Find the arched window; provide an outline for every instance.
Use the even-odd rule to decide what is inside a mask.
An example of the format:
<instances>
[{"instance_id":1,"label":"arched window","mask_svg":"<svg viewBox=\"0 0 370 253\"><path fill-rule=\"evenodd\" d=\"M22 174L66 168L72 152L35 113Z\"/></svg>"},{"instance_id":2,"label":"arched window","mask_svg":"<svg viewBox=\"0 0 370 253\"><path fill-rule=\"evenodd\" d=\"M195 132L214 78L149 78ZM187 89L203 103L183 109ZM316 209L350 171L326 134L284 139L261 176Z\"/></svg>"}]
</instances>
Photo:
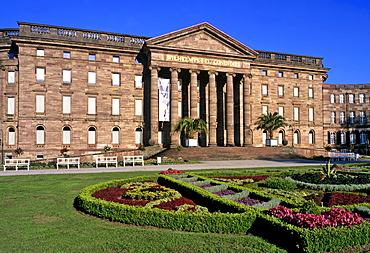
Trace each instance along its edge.
<instances>
[{"instance_id":1,"label":"arched window","mask_svg":"<svg viewBox=\"0 0 370 253\"><path fill-rule=\"evenodd\" d=\"M136 128L135 131L135 144L142 144L142 129L140 128Z\"/></svg>"},{"instance_id":2,"label":"arched window","mask_svg":"<svg viewBox=\"0 0 370 253\"><path fill-rule=\"evenodd\" d=\"M15 145L15 129L11 127L11 128L8 129L8 145Z\"/></svg>"},{"instance_id":3,"label":"arched window","mask_svg":"<svg viewBox=\"0 0 370 253\"><path fill-rule=\"evenodd\" d=\"M294 133L293 138L293 144L299 144L300 142L300 134L298 130L297 129Z\"/></svg>"},{"instance_id":4,"label":"arched window","mask_svg":"<svg viewBox=\"0 0 370 253\"><path fill-rule=\"evenodd\" d=\"M44 128L43 126L38 126L36 129L36 144L43 145L45 143Z\"/></svg>"},{"instance_id":5,"label":"arched window","mask_svg":"<svg viewBox=\"0 0 370 253\"><path fill-rule=\"evenodd\" d=\"M96 144L96 129L93 127L89 127L88 134L88 144Z\"/></svg>"},{"instance_id":6,"label":"arched window","mask_svg":"<svg viewBox=\"0 0 370 253\"><path fill-rule=\"evenodd\" d=\"M282 130L280 130L278 134L278 144L283 144L283 140L285 139L284 131Z\"/></svg>"},{"instance_id":7,"label":"arched window","mask_svg":"<svg viewBox=\"0 0 370 253\"><path fill-rule=\"evenodd\" d=\"M266 144L267 135L267 131L265 129L262 133L262 143L265 144Z\"/></svg>"},{"instance_id":8,"label":"arched window","mask_svg":"<svg viewBox=\"0 0 370 253\"><path fill-rule=\"evenodd\" d=\"M120 129L118 127L114 127L112 130L112 144L119 144L120 142Z\"/></svg>"},{"instance_id":9,"label":"arched window","mask_svg":"<svg viewBox=\"0 0 370 253\"><path fill-rule=\"evenodd\" d=\"M71 132L70 127L67 126L63 128L63 143L64 145L68 145L71 144Z\"/></svg>"},{"instance_id":10,"label":"arched window","mask_svg":"<svg viewBox=\"0 0 370 253\"><path fill-rule=\"evenodd\" d=\"M310 130L308 135L309 139L309 144L314 144L315 142L315 134L313 130Z\"/></svg>"},{"instance_id":11,"label":"arched window","mask_svg":"<svg viewBox=\"0 0 370 253\"><path fill-rule=\"evenodd\" d=\"M341 144L346 144L346 133L342 131L341 133L340 131L340 140Z\"/></svg>"}]
</instances>

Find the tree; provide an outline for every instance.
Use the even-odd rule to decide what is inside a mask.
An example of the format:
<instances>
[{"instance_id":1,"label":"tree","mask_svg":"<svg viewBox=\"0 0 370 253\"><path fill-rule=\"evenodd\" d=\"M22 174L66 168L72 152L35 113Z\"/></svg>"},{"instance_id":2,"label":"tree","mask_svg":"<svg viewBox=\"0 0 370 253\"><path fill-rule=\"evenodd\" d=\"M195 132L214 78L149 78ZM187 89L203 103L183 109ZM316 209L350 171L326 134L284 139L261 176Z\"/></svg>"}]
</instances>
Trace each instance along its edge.
<instances>
[{"instance_id":1,"label":"tree","mask_svg":"<svg viewBox=\"0 0 370 253\"><path fill-rule=\"evenodd\" d=\"M289 125L283 121L285 121L285 118L282 116L277 113L279 112L275 112L273 113L269 113L261 115L258 119L254 124L257 125L257 130L262 129L267 131L268 133L269 131L270 139L273 139L273 135L274 131L280 128L283 128Z\"/></svg>"},{"instance_id":2,"label":"tree","mask_svg":"<svg viewBox=\"0 0 370 253\"><path fill-rule=\"evenodd\" d=\"M195 134L198 133L203 133L201 132L207 133L208 131L207 126L204 120L197 118L194 119L190 117L186 117L181 119L174 125L173 132L182 132L190 138L190 139L194 138Z\"/></svg>"}]
</instances>

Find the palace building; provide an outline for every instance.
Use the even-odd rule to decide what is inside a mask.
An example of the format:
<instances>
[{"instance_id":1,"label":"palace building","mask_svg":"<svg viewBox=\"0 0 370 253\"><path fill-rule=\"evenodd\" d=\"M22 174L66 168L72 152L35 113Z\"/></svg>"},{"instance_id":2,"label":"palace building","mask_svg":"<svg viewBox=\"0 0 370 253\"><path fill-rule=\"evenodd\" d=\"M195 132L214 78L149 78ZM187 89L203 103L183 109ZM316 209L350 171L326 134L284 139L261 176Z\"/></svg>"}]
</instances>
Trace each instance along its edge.
<instances>
[{"instance_id":1,"label":"palace building","mask_svg":"<svg viewBox=\"0 0 370 253\"><path fill-rule=\"evenodd\" d=\"M210 133L198 135L199 146L264 146L268 135L254 125L258 117L267 112L277 112L284 117L289 126L275 133L278 144L310 149L322 149L328 145L338 149L360 148L366 144L369 134L367 121L370 85L324 85L329 69L323 67L323 58L254 50L207 23L203 23L153 38L64 27L19 22L17 29L0 29L0 88L1 118L0 125L2 149L7 157L16 156L15 150L21 148L24 152L21 156L33 159L50 159L59 156L62 148L68 148L72 156L99 152L108 146L115 150L132 150L141 145L159 145L165 147L175 147L184 143L184 137L170 131L181 117L202 118L207 124Z\"/></svg>"}]
</instances>

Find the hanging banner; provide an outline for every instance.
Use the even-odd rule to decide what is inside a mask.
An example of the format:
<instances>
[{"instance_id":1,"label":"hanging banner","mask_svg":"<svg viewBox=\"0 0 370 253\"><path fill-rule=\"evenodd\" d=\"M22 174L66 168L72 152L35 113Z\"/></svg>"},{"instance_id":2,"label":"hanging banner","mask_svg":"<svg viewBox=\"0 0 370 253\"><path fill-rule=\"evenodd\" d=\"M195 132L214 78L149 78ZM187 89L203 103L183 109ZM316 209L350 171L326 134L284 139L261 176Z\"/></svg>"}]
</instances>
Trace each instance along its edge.
<instances>
[{"instance_id":1,"label":"hanging banner","mask_svg":"<svg viewBox=\"0 0 370 253\"><path fill-rule=\"evenodd\" d=\"M159 121L170 121L170 79L160 78L158 78L158 82L159 96L158 101L159 99Z\"/></svg>"}]
</instances>

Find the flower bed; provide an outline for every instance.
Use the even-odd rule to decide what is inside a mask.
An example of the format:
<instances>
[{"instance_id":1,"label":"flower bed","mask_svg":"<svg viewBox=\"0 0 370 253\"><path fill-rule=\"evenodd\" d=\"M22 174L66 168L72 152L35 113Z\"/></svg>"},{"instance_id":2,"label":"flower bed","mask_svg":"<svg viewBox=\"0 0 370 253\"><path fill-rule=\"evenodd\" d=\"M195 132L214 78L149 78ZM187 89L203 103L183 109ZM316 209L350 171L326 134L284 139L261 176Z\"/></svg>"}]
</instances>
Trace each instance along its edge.
<instances>
[{"instance_id":1,"label":"flower bed","mask_svg":"<svg viewBox=\"0 0 370 253\"><path fill-rule=\"evenodd\" d=\"M336 206L353 205L363 203L370 203L370 196L366 196L361 194L349 193L330 193L320 192L305 197L306 200L313 200L316 204L320 206L322 205L328 207Z\"/></svg>"},{"instance_id":2,"label":"flower bed","mask_svg":"<svg viewBox=\"0 0 370 253\"><path fill-rule=\"evenodd\" d=\"M209 177L211 178L218 181L229 183L237 185L245 185L267 179L267 178L271 176L268 175L265 175L261 176L225 176Z\"/></svg>"}]
</instances>

